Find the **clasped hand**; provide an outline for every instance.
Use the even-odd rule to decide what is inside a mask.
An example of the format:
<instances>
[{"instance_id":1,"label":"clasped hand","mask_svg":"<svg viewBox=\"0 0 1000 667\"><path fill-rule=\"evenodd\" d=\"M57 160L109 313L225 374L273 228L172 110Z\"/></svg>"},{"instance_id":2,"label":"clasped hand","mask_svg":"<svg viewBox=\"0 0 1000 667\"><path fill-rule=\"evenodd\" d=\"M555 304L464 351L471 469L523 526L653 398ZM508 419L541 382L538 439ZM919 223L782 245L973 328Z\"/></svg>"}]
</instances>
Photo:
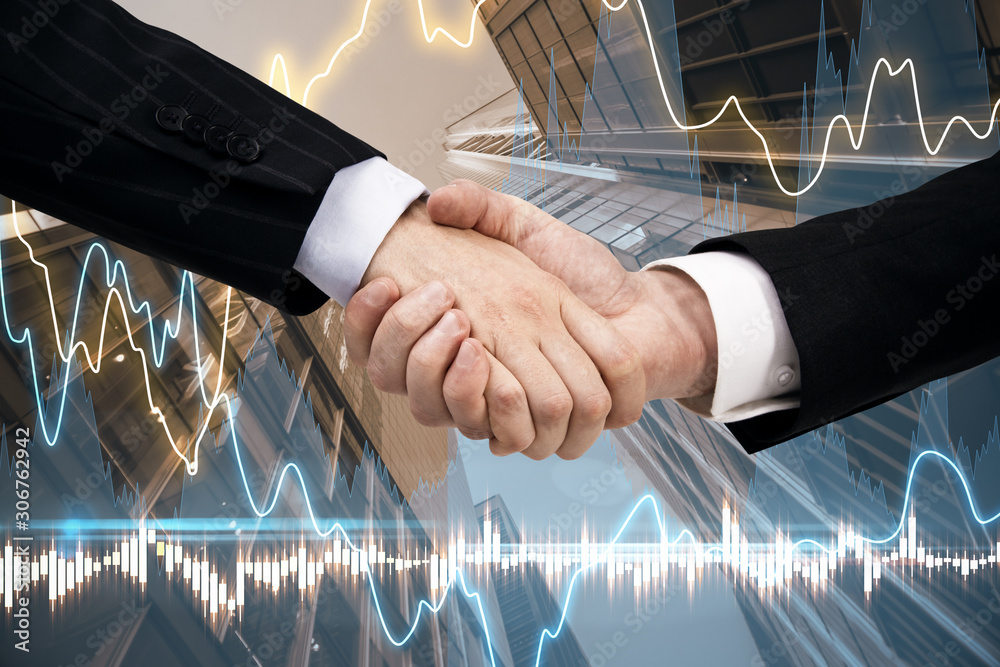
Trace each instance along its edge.
<instances>
[{"instance_id":1,"label":"clasped hand","mask_svg":"<svg viewBox=\"0 0 1000 667\"><path fill-rule=\"evenodd\" d=\"M369 266L360 289L346 306L346 345L353 362L367 366L372 382L379 390L407 395L416 420L427 426L455 426L470 439L489 439L491 451L499 456L519 452L538 460L554 453L567 460L581 456L605 428L619 428L637 420L646 399L704 395L714 388L715 329L706 297L692 280L680 271L627 272L601 242L568 227L524 201L464 180L434 192L426 204L415 202L389 232Z\"/></svg>"}]
</instances>

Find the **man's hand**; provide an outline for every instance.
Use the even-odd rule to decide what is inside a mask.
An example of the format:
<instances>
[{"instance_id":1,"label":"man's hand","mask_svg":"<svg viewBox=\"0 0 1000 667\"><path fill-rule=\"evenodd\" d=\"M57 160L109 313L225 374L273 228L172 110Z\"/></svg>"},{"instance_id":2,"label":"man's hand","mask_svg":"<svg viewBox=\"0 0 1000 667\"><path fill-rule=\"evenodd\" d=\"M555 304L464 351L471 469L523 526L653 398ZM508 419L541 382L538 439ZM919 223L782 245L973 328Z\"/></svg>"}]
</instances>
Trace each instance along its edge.
<instances>
[{"instance_id":1,"label":"man's hand","mask_svg":"<svg viewBox=\"0 0 1000 667\"><path fill-rule=\"evenodd\" d=\"M608 320L636 346L642 360L646 382L645 399L695 397L713 392L717 372L717 341L713 316L706 295L687 274L673 269L636 272L626 271L603 243L566 225L519 198L493 191L469 181L457 181L432 193L427 205L428 211L436 223L462 229L471 229L501 241L519 250L543 270L557 277L582 301Z\"/></svg>"},{"instance_id":2,"label":"man's hand","mask_svg":"<svg viewBox=\"0 0 1000 667\"><path fill-rule=\"evenodd\" d=\"M490 435L493 453L522 452L535 459L556 453L565 458L578 457L595 441L606 424L619 425L639 418L646 385L637 351L616 329L572 294L563 281L543 271L514 247L472 231L432 224L424 205L416 201L386 236L361 282L364 287L348 305L345 327L349 352L354 362L367 365L374 385L384 391L409 394L413 414L424 424L451 424L456 407L463 431L472 438ZM445 381L449 376L459 391L448 391ZM476 339L462 342L470 334Z\"/></svg>"},{"instance_id":3,"label":"man's hand","mask_svg":"<svg viewBox=\"0 0 1000 667\"><path fill-rule=\"evenodd\" d=\"M466 181L459 181L432 194L427 206L436 222L460 228L473 229L507 243L556 276L590 306L611 321L639 349L645 376L645 400L705 395L714 389L717 354L714 322L707 299L699 287L683 272L668 270L634 273L626 271L602 243L564 225L522 200L491 191ZM373 360L389 359L399 367L398 355L409 353L405 371L407 383L421 390L409 394L414 413L448 414L439 423L456 422L465 433L476 431L480 413L463 405L481 394L477 389L485 384L488 371L478 342L469 337L460 311L450 310L452 302L433 307L411 295L398 301L395 286L388 280L361 290L349 304L346 323L350 338L365 342L364 359L369 355L368 341L376 340L370 349ZM405 336L391 341L376 332L388 312L392 320L407 323ZM624 419L607 423L608 428L622 426L638 418L638 412L617 412ZM500 426L506 417L490 410L489 421ZM452 316L460 322L456 330Z\"/></svg>"}]
</instances>

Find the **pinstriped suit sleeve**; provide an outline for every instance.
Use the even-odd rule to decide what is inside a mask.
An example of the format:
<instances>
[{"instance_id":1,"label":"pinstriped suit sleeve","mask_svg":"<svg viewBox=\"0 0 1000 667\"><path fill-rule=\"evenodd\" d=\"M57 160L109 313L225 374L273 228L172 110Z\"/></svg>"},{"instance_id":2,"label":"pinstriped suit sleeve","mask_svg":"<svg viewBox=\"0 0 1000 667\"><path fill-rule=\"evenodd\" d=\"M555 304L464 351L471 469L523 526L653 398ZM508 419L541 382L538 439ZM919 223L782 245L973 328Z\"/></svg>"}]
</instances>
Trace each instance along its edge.
<instances>
[{"instance_id":1,"label":"pinstriped suit sleeve","mask_svg":"<svg viewBox=\"0 0 1000 667\"><path fill-rule=\"evenodd\" d=\"M890 400L925 383L971 368L1000 355L1000 338L996 331L996 313L1000 297L1000 154L942 175L911 192L867 206L821 216L790 229L750 232L702 242L692 252L728 251L748 254L770 275L800 361L799 407L727 423L728 428L749 452L757 451Z\"/></svg>"},{"instance_id":2,"label":"pinstriped suit sleeve","mask_svg":"<svg viewBox=\"0 0 1000 667\"><path fill-rule=\"evenodd\" d=\"M0 6L0 111L0 191L11 198L147 254L236 287L296 315L310 312L325 302L328 296L293 268L303 240L336 173L342 169L382 155L378 151L242 71L173 34L142 23L109 0L45 0L38 2L7 0ZM178 106L235 136L251 138L262 150L251 163L212 149L180 132L166 131L156 119L163 106Z\"/></svg>"}]
</instances>

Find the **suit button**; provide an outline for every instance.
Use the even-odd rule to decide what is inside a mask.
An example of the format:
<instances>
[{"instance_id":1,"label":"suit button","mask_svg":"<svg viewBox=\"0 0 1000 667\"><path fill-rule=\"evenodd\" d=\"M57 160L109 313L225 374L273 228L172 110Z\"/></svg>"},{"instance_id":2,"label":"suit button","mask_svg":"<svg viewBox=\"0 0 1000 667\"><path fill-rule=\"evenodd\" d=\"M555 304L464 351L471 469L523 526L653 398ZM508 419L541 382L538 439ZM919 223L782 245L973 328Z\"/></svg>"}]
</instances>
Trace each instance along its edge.
<instances>
[{"instance_id":1,"label":"suit button","mask_svg":"<svg viewBox=\"0 0 1000 667\"><path fill-rule=\"evenodd\" d=\"M197 115L189 115L182 121L181 128L183 133L187 139L196 144L204 144L206 140L205 138L206 130L210 127L210 122L207 118Z\"/></svg>"},{"instance_id":2,"label":"suit button","mask_svg":"<svg viewBox=\"0 0 1000 667\"><path fill-rule=\"evenodd\" d=\"M159 108L156 113L156 119L159 126L165 130L172 132L180 132L183 121L188 115L184 108L176 105L164 105Z\"/></svg>"},{"instance_id":3,"label":"suit button","mask_svg":"<svg viewBox=\"0 0 1000 667\"><path fill-rule=\"evenodd\" d=\"M228 140L226 144L226 148L229 155L238 160L245 163L250 163L258 158L262 150L258 142L253 138L247 135L233 135Z\"/></svg>"},{"instance_id":4,"label":"suit button","mask_svg":"<svg viewBox=\"0 0 1000 667\"><path fill-rule=\"evenodd\" d=\"M227 153L227 149L226 144L231 132L228 128L218 125L212 125L206 131L204 137L206 143L211 150L221 153Z\"/></svg>"}]
</instances>

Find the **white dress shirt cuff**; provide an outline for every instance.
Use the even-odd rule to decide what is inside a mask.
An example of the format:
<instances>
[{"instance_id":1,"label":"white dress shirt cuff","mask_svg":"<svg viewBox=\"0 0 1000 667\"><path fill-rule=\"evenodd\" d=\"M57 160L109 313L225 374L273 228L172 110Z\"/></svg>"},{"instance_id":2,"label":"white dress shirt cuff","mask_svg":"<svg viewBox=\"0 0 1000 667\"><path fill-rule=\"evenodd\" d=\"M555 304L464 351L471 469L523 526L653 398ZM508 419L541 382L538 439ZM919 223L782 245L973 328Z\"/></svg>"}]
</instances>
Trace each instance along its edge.
<instances>
[{"instance_id":1,"label":"white dress shirt cuff","mask_svg":"<svg viewBox=\"0 0 1000 667\"><path fill-rule=\"evenodd\" d=\"M327 295L344 307L358 289L361 279L377 249L394 223L413 201L430 193L421 182L390 164L384 158L376 157L337 171L305 236L294 265L296 269Z\"/></svg>"},{"instance_id":2,"label":"white dress shirt cuff","mask_svg":"<svg viewBox=\"0 0 1000 667\"><path fill-rule=\"evenodd\" d=\"M779 298L767 272L750 256L734 252L709 252L655 261L642 270L670 267L682 270L698 283L707 296L715 322L719 356L718 371L714 395L678 400L679 405L713 421L728 422L745 420L766 413L799 407L800 382L799 357L783 314Z\"/></svg>"}]
</instances>

